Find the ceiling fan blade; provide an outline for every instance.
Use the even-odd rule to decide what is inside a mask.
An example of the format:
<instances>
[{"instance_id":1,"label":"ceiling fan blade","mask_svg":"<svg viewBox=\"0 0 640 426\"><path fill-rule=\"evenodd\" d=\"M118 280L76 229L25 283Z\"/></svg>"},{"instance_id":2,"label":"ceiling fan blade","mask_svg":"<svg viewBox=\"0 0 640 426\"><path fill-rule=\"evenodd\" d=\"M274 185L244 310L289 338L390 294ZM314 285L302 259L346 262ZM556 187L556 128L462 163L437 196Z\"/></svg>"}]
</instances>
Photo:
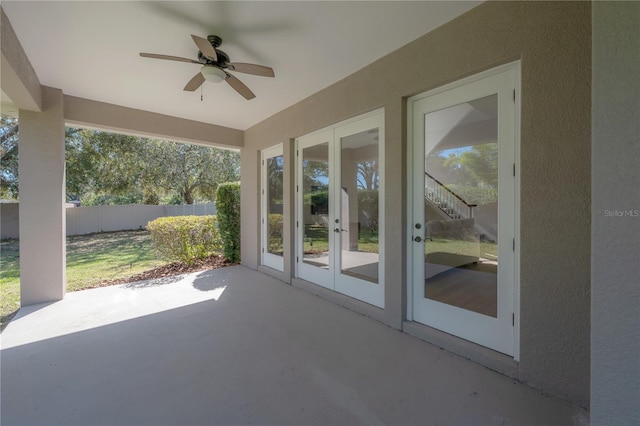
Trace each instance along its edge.
<instances>
[{"instance_id":1,"label":"ceiling fan blade","mask_svg":"<svg viewBox=\"0 0 640 426\"><path fill-rule=\"evenodd\" d=\"M140 53L140 57L145 57L159 59L171 60L176 61L193 63L200 64L202 64L199 62L191 59L173 56L167 55L158 54L146 53Z\"/></svg>"},{"instance_id":2,"label":"ceiling fan blade","mask_svg":"<svg viewBox=\"0 0 640 426\"><path fill-rule=\"evenodd\" d=\"M249 100L255 98L255 95L247 86L234 76L226 72L227 78L225 81L234 89L246 99Z\"/></svg>"},{"instance_id":3,"label":"ceiling fan blade","mask_svg":"<svg viewBox=\"0 0 640 426\"><path fill-rule=\"evenodd\" d=\"M217 54L214 48L208 40L204 38L195 35L191 35L193 40L203 55L213 60L213 61L217 61Z\"/></svg>"},{"instance_id":4,"label":"ceiling fan blade","mask_svg":"<svg viewBox=\"0 0 640 426\"><path fill-rule=\"evenodd\" d=\"M184 88L184 91L194 91L197 89L204 83L205 79L201 72L198 72L186 85Z\"/></svg>"},{"instance_id":5,"label":"ceiling fan blade","mask_svg":"<svg viewBox=\"0 0 640 426\"><path fill-rule=\"evenodd\" d=\"M269 67L255 64L245 63L232 63L228 65L230 65L234 71L261 76L268 77L275 77L273 69Z\"/></svg>"}]
</instances>

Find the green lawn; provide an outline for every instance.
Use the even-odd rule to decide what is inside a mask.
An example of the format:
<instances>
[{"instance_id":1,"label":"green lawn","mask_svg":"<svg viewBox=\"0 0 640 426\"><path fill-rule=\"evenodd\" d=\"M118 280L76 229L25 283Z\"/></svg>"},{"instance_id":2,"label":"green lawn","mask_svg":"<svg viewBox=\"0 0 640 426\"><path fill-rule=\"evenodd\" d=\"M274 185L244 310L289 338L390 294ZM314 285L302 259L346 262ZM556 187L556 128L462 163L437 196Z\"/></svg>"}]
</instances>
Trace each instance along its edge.
<instances>
[{"instance_id":1,"label":"green lawn","mask_svg":"<svg viewBox=\"0 0 640 426\"><path fill-rule=\"evenodd\" d=\"M306 225L305 230L304 246L303 248L305 254L327 252L328 250L329 228L322 226ZM378 253L378 232L366 230L360 230L358 237L358 250L362 252Z\"/></svg>"},{"instance_id":2,"label":"green lawn","mask_svg":"<svg viewBox=\"0 0 640 426\"><path fill-rule=\"evenodd\" d=\"M4 328L7 318L13 315L20 307L19 267L19 248L17 240L5 240L0 243L0 330Z\"/></svg>"},{"instance_id":3,"label":"green lawn","mask_svg":"<svg viewBox=\"0 0 640 426\"><path fill-rule=\"evenodd\" d=\"M93 287L106 280L115 280L135 275L167 263L156 258L148 231L127 231L67 237L67 291L73 291ZM0 310L0 320L3 327L7 317L11 316L19 307L19 259L18 242L14 240L0 242L0 291L1 295Z\"/></svg>"},{"instance_id":4,"label":"green lawn","mask_svg":"<svg viewBox=\"0 0 640 426\"><path fill-rule=\"evenodd\" d=\"M425 246L425 253L428 254L440 252L472 256L478 256L492 260L497 259L497 244L485 242L471 242L459 240L438 238L434 238L431 240L427 240Z\"/></svg>"}]
</instances>

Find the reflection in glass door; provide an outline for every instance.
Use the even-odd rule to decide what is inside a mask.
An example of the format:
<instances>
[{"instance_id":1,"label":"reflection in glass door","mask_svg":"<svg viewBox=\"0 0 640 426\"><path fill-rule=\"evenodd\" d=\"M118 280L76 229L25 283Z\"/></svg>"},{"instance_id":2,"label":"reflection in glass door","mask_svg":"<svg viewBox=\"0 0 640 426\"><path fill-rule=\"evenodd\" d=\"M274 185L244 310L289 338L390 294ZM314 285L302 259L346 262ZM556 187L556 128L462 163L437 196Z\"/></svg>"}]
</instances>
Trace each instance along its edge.
<instances>
[{"instance_id":1,"label":"reflection in glass door","mask_svg":"<svg viewBox=\"0 0 640 426\"><path fill-rule=\"evenodd\" d=\"M283 233L284 229L283 216L283 206L284 164L283 149L282 145L278 145L262 152L262 264L269 267L280 271L284 271L283 252Z\"/></svg>"},{"instance_id":2,"label":"reflection in glass door","mask_svg":"<svg viewBox=\"0 0 640 426\"><path fill-rule=\"evenodd\" d=\"M303 262L324 269L328 269L330 264L329 239L329 148L328 141L302 149L302 186L303 210L302 218L303 240Z\"/></svg>"},{"instance_id":3,"label":"reflection in glass door","mask_svg":"<svg viewBox=\"0 0 640 426\"><path fill-rule=\"evenodd\" d=\"M333 165L330 159L333 153L332 140L333 136L332 132L322 132L298 140L297 148L298 168L296 187L297 195L297 217L296 221L297 239L297 275L301 278L329 288L333 289L333 267L334 263L332 246L334 241L333 228L330 224L333 220L331 209L333 205L333 196L330 188Z\"/></svg>"},{"instance_id":4,"label":"reflection in glass door","mask_svg":"<svg viewBox=\"0 0 640 426\"><path fill-rule=\"evenodd\" d=\"M425 114L425 170L424 174L425 258L425 298L437 301L492 317L497 317L498 223L497 211L498 193L497 94ZM463 131L470 134L463 137Z\"/></svg>"},{"instance_id":5,"label":"reflection in glass door","mask_svg":"<svg viewBox=\"0 0 640 426\"><path fill-rule=\"evenodd\" d=\"M342 274L378 284L379 248L379 191L380 181L379 177L378 154L379 128L374 128L341 138L340 201L340 226L336 225L335 232L339 234L341 247L340 256L340 265Z\"/></svg>"},{"instance_id":6,"label":"reflection in glass door","mask_svg":"<svg viewBox=\"0 0 640 426\"><path fill-rule=\"evenodd\" d=\"M382 196L383 180L382 173L383 167L380 155L383 135L383 116L380 111L331 129L299 138L297 142L298 167L297 182L297 225L298 239L297 273L299 277L379 307L384 306L384 291L382 280L381 250L383 234Z\"/></svg>"},{"instance_id":7,"label":"reflection in glass door","mask_svg":"<svg viewBox=\"0 0 640 426\"><path fill-rule=\"evenodd\" d=\"M430 94L419 95L409 100L412 137L411 146L413 158L413 206L411 243L412 259L412 319L446 332L510 355L514 354L515 225L515 104L513 96L515 85L515 70L510 69Z\"/></svg>"}]
</instances>

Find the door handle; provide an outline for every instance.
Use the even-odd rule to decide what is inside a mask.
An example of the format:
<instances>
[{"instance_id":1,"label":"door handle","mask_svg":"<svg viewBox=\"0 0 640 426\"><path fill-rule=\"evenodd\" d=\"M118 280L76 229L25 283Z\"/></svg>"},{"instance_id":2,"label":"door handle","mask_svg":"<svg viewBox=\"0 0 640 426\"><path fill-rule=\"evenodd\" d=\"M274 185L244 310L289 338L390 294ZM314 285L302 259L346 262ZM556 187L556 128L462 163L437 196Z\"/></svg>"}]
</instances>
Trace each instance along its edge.
<instances>
[{"instance_id":1,"label":"door handle","mask_svg":"<svg viewBox=\"0 0 640 426\"><path fill-rule=\"evenodd\" d=\"M345 229L336 228L335 227L334 232L338 233L343 232L347 232L347 230Z\"/></svg>"},{"instance_id":2,"label":"door handle","mask_svg":"<svg viewBox=\"0 0 640 426\"><path fill-rule=\"evenodd\" d=\"M420 236L416 236L414 239L415 242L419 242L418 243L423 241L421 237Z\"/></svg>"}]
</instances>

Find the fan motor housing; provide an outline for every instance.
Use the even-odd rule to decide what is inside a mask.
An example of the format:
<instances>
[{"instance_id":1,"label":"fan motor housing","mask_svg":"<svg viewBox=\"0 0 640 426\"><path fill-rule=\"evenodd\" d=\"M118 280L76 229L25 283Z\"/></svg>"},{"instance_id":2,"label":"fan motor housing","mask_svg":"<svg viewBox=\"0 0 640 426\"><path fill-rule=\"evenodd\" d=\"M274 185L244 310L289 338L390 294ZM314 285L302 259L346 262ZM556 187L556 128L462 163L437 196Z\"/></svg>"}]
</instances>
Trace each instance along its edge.
<instances>
[{"instance_id":1,"label":"fan motor housing","mask_svg":"<svg viewBox=\"0 0 640 426\"><path fill-rule=\"evenodd\" d=\"M198 60L209 65L214 65L219 67L226 68L230 60L229 56L225 52L220 50L216 48L217 57L217 61L213 61L207 57L203 55L201 51L198 51Z\"/></svg>"}]
</instances>

